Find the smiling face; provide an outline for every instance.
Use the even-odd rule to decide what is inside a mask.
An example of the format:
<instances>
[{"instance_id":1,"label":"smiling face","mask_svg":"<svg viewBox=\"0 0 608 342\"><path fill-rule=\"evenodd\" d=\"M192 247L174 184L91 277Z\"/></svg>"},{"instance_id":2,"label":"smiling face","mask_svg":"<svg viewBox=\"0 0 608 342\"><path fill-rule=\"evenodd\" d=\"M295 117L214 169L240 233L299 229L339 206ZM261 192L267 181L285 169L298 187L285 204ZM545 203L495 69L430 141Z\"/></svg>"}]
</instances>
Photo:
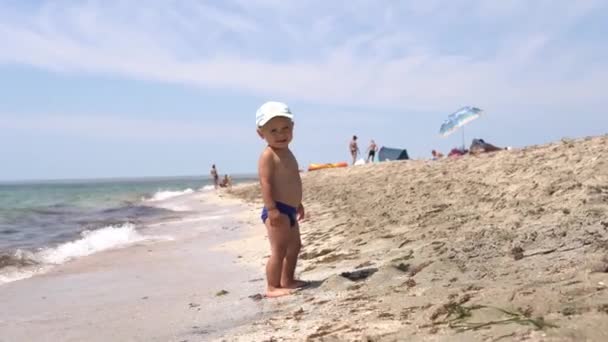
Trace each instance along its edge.
<instances>
[{"instance_id":1,"label":"smiling face","mask_svg":"<svg viewBox=\"0 0 608 342\"><path fill-rule=\"evenodd\" d=\"M279 149L283 148L287 148L293 137L293 129L294 125L293 121L288 118L284 117L275 117L267 123L262 127L258 128L258 132L259 136L265 140L270 147Z\"/></svg>"}]
</instances>

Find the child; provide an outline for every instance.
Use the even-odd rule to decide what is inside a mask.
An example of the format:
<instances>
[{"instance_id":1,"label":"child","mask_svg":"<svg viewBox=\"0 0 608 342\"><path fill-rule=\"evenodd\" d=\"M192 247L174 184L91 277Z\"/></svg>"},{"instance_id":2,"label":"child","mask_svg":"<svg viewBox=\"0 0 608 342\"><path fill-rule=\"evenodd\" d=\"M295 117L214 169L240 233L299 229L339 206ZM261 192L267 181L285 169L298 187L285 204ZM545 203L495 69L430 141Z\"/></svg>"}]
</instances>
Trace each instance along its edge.
<instances>
[{"instance_id":1,"label":"child","mask_svg":"<svg viewBox=\"0 0 608 342\"><path fill-rule=\"evenodd\" d=\"M294 289L304 286L307 283L295 279L295 270L301 245L299 226L298 222L304 217L304 208L302 204L302 185L297 160L290 150L289 145L293 137L293 116L287 105L279 102L267 102L260 107L256 114L257 131L260 137L265 140L268 146L264 150L259 160L258 168L263 201L265 206L261 217L267 228L271 249L271 255L266 266L267 286L266 297L277 297L291 294Z\"/></svg>"},{"instance_id":2,"label":"child","mask_svg":"<svg viewBox=\"0 0 608 342\"><path fill-rule=\"evenodd\" d=\"M219 186L223 188L230 188L231 186L231 182L229 177L226 173L222 181Z\"/></svg>"}]
</instances>

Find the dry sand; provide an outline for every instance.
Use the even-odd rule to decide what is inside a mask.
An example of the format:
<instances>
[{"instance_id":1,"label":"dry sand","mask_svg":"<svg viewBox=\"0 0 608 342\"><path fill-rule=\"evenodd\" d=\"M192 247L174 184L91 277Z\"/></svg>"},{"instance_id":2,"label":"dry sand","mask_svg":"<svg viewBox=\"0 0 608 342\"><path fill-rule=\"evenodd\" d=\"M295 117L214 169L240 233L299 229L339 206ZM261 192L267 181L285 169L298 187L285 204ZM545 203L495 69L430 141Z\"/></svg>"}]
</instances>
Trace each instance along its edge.
<instances>
[{"instance_id":1,"label":"dry sand","mask_svg":"<svg viewBox=\"0 0 608 342\"><path fill-rule=\"evenodd\" d=\"M228 341L594 341L608 341L608 138L604 136L577 140L564 140L553 144L438 161L403 161L313 172L304 175L305 203L309 217L301 226L304 246L298 268L299 277L316 282L313 287L286 298L260 301L266 310L275 314L234 330L223 338ZM238 260L256 268L261 276L269 249L262 230L256 229L257 234L224 246L242 256ZM256 184L234 188L232 195L254 204L248 221L258 226L259 190ZM349 271L351 280L342 275Z\"/></svg>"}]
</instances>

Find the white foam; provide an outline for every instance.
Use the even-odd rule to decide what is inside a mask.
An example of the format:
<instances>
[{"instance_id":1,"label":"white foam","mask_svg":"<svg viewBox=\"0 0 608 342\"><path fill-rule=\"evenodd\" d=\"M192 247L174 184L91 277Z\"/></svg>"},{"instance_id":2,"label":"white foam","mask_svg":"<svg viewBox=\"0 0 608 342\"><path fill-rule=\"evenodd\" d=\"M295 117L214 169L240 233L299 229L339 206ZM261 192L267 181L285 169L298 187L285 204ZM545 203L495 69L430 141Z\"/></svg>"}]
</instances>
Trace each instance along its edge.
<instances>
[{"instance_id":1,"label":"white foam","mask_svg":"<svg viewBox=\"0 0 608 342\"><path fill-rule=\"evenodd\" d=\"M162 201L171 198L193 193L194 192L192 189L188 188L188 189L181 191L159 191L154 194L151 198L144 200L153 202L158 201Z\"/></svg>"},{"instance_id":2,"label":"white foam","mask_svg":"<svg viewBox=\"0 0 608 342\"><path fill-rule=\"evenodd\" d=\"M201 188L201 191L208 191L216 189L214 185L206 185Z\"/></svg>"},{"instance_id":3,"label":"white foam","mask_svg":"<svg viewBox=\"0 0 608 342\"><path fill-rule=\"evenodd\" d=\"M155 204L156 207L161 208L162 208L177 212L184 212L192 210L188 207L183 205L174 204L170 203L164 203L162 204Z\"/></svg>"},{"instance_id":4,"label":"white foam","mask_svg":"<svg viewBox=\"0 0 608 342\"><path fill-rule=\"evenodd\" d=\"M18 250L15 255L18 258L35 261L37 265L20 268L12 268L3 270L0 276L0 284L27 278L47 270L53 265L61 264L79 257L87 256L101 251L123 247L136 243L144 241L172 240L172 237L144 236L138 232L133 224L128 223L121 225L104 227L100 229L91 231L85 231L81 233L81 238L76 240L64 243L54 247L46 248L34 253L26 251Z\"/></svg>"},{"instance_id":5,"label":"white foam","mask_svg":"<svg viewBox=\"0 0 608 342\"><path fill-rule=\"evenodd\" d=\"M128 223L118 226L111 226L92 231L85 231L81 233L81 239L65 243L53 248L47 248L35 254L35 260L40 263L45 264L60 264L75 258L92 254L101 251L131 244L149 239L136 231L134 225Z\"/></svg>"},{"instance_id":6,"label":"white foam","mask_svg":"<svg viewBox=\"0 0 608 342\"><path fill-rule=\"evenodd\" d=\"M24 269L22 268L11 267L10 269L3 269L0 275L0 285L2 284L29 278L39 273L43 273L45 271L50 267L47 266L41 266L37 267L29 267Z\"/></svg>"}]
</instances>

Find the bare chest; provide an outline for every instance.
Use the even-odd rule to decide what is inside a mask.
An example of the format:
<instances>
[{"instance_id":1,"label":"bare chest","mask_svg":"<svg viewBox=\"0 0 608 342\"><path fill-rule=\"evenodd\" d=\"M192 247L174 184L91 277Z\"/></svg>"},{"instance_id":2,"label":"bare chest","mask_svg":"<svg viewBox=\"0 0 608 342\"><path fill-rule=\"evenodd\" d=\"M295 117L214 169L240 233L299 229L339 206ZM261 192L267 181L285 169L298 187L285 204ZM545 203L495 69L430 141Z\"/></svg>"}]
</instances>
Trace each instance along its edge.
<instances>
[{"instance_id":1,"label":"bare chest","mask_svg":"<svg viewBox=\"0 0 608 342\"><path fill-rule=\"evenodd\" d=\"M278 158L275 168L276 175L282 178L287 176L287 177L296 175L299 179L299 167L297 161L293 155L288 155L286 156L282 156Z\"/></svg>"}]
</instances>

